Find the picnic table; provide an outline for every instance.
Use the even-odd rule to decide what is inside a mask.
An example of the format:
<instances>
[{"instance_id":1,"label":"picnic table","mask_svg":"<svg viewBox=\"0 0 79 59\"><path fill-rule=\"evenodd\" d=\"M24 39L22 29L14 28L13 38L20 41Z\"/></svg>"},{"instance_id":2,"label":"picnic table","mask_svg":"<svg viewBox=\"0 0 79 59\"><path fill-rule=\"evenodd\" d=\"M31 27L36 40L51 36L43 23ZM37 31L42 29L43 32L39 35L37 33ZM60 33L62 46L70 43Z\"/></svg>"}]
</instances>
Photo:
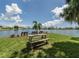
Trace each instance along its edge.
<instances>
[{"instance_id":1,"label":"picnic table","mask_svg":"<svg viewBox=\"0 0 79 59\"><path fill-rule=\"evenodd\" d=\"M28 34L29 40L30 45L29 45L31 49L36 48L36 47L44 45L48 43L48 41L47 34L33 34L35 35L30 34L29 36Z\"/></svg>"}]
</instances>

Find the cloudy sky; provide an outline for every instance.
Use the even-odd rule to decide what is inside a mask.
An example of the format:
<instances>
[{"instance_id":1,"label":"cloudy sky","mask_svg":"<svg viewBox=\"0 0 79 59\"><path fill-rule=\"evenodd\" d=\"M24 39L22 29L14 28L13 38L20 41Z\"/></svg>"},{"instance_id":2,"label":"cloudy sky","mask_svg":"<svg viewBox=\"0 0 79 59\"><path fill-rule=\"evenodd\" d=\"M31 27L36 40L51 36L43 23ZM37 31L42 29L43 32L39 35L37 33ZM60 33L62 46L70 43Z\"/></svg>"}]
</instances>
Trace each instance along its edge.
<instances>
[{"instance_id":1,"label":"cloudy sky","mask_svg":"<svg viewBox=\"0 0 79 59\"><path fill-rule=\"evenodd\" d=\"M32 25L32 22L35 20L42 23L44 26L56 26L54 25L59 26L61 27L62 25L62 27L66 25L67 26L73 26L73 25L76 26L74 24L72 25L68 23L66 22L64 22L63 18L60 18L59 15L61 13L63 13L62 9L67 7L69 5L65 4L65 0L0 0L0 25L10 25L19 23L21 25Z\"/></svg>"}]
</instances>

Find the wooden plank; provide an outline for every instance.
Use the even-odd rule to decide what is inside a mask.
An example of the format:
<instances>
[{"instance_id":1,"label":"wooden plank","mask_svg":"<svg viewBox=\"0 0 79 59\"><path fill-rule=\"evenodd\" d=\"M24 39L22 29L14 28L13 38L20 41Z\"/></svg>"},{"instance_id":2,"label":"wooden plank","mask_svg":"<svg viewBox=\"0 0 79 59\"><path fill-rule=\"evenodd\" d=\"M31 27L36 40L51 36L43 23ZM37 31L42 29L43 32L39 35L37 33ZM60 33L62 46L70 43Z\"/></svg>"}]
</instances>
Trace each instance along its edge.
<instances>
[{"instance_id":1,"label":"wooden plank","mask_svg":"<svg viewBox=\"0 0 79 59\"><path fill-rule=\"evenodd\" d=\"M43 45L47 43L43 43L36 45L32 46L32 48L43 46Z\"/></svg>"},{"instance_id":2,"label":"wooden plank","mask_svg":"<svg viewBox=\"0 0 79 59\"><path fill-rule=\"evenodd\" d=\"M40 39L44 39L48 36L45 36L48 34L38 34L34 35L28 35L29 39L29 40L33 41L33 39L39 40Z\"/></svg>"},{"instance_id":3,"label":"wooden plank","mask_svg":"<svg viewBox=\"0 0 79 59\"><path fill-rule=\"evenodd\" d=\"M29 37L32 36L37 36L48 35L46 34L35 34L31 35L32 34L28 35Z\"/></svg>"},{"instance_id":4,"label":"wooden plank","mask_svg":"<svg viewBox=\"0 0 79 59\"><path fill-rule=\"evenodd\" d=\"M49 39L47 38L45 39L43 39L32 42L30 43L37 43L35 42L45 41Z\"/></svg>"}]
</instances>

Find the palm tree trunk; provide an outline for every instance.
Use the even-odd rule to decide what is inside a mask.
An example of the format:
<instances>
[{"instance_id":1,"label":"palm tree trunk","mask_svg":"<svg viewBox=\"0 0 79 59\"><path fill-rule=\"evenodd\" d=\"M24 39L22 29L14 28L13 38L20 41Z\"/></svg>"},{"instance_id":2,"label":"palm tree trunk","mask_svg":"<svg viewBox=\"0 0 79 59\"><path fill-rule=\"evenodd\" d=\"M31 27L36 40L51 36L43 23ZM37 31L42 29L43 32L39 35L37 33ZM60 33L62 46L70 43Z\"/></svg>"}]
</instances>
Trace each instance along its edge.
<instances>
[{"instance_id":1,"label":"palm tree trunk","mask_svg":"<svg viewBox=\"0 0 79 59\"><path fill-rule=\"evenodd\" d=\"M39 28L37 31L39 35Z\"/></svg>"}]
</instances>

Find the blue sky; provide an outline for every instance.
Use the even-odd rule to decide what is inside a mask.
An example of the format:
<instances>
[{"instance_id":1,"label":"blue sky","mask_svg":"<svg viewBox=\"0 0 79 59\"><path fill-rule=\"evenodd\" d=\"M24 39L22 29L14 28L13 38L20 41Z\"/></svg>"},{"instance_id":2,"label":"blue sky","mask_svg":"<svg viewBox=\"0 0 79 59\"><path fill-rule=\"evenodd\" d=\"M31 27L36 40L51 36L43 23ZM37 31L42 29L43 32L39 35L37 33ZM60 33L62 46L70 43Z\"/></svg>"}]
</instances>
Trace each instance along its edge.
<instances>
[{"instance_id":1,"label":"blue sky","mask_svg":"<svg viewBox=\"0 0 79 59\"><path fill-rule=\"evenodd\" d=\"M44 23L48 21L52 21L56 19L54 16L56 16L50 11L52 10L56 8L56 7L60 7L65 4L65 0L0 0L0 16L2 13L5 14L9 12L6 12L6 7L4 6L9 5L10 7L12 3L13 3L17 4L19 9L21 9L20 13L22 11L21 15L19 12L16 14L20 16L20 19L22 19L22 22L20 24L28 25L32 25L32 22L35 20L39 22ZM13 23L16 21L4 20L0 20L0 24L8 24L8 25ZM69 26L67 22L64 26L67 25ZM62 26L61 24L60 26ZM14 14L13 13L13 15L14 15Z\"/></svg>"}]
</instances>

